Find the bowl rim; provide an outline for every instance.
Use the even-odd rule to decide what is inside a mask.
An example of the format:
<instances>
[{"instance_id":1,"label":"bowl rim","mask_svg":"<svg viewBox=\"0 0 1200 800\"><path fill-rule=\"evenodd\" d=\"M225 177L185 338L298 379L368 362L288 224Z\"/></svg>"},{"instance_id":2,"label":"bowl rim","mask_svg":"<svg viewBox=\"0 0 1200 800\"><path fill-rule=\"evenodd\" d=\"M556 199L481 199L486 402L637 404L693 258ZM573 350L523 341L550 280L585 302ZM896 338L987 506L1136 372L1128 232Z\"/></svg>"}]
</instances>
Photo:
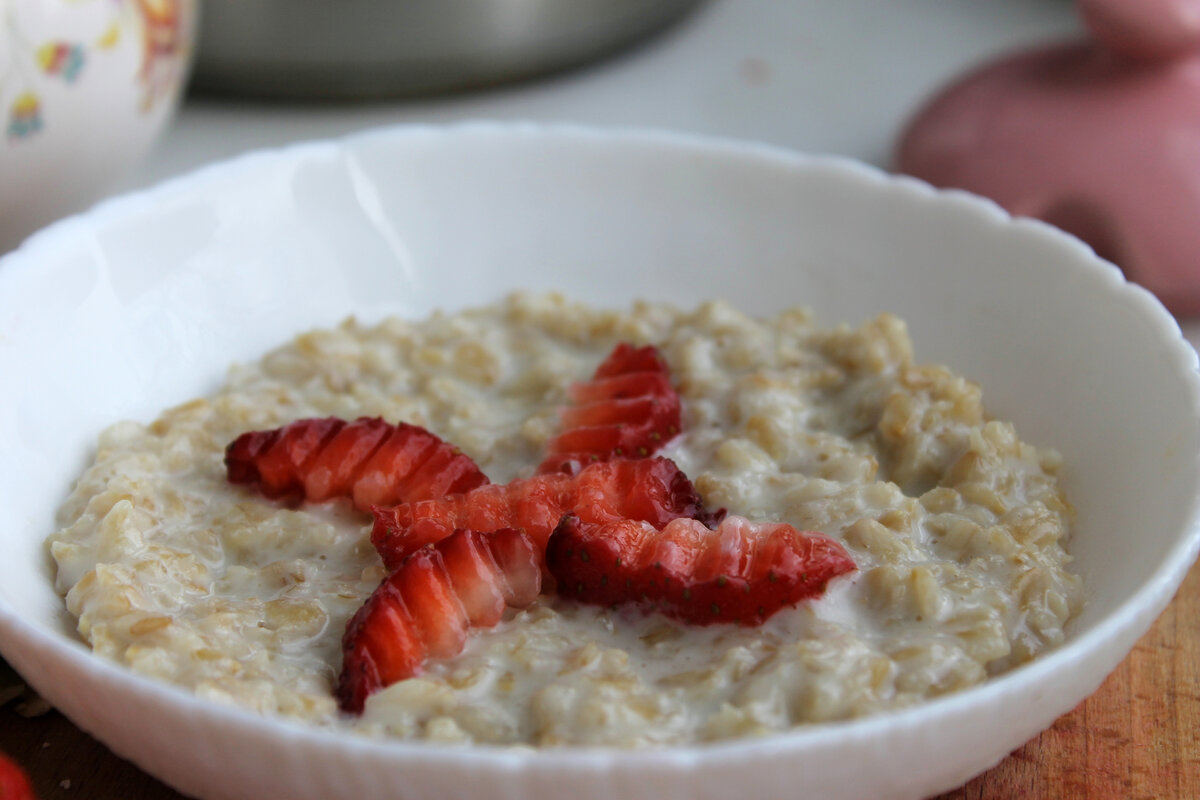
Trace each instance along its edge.
<instances>
[{"instance_id":1,"label":"bowl rim","mask_svg":"<svg viewBox=\"0 0 1200 800\"><path fill-rule=\"evenodd\" d=\"M20 618L4 598L0 597L0 644L29 646L34 657L65 660L74 669L88 671L114 688L135 692L212 723L234 726L250 734L315 745L340 752L397 761L415 757L422 761L452 765L465 761L512 772L530 766L576 772L668 767L684 769L699 762L739 762L814 746L841 747L876 738L886 731L912 731L1003 695L1029 693L1054 672L1100 649L1109 640L1142 636L1171 599L1200 552L1200 478L1176 541L1145 582L1082 636L1068 636L1067 641L1030 662L980 684L903 709L884 711L857 719L807 724L765 736L639 749L602 746L540 748L476 743L466 748L422 741L375 739L201 699L186 689L149 678L94 654L84 643ZM1158 326L1161 341L1183 380L1189 403L1200 418L1200 379L1196 352L1184 338L1178 323L1149 291L1127 281L1118 267L1099 258L1086 244L1038 220L1013 217L990 200L959 190L938 189L916 178L891 173L845 156L804 154L778 145L658 129L533 122L468 121L450 124L390 125L340 137L256 150L175 176L148 188L113 197L40 230L0 260L0 292L17 277L37 268L39 258L86 236L97 227L201 183L217 180L259 163L297 161L371 141L438 139L525 140L542 137L584 146L665 148L718 159L759 161L793 177L814 170L832 170L873 188L902 191L921 202L952 205L994 228L1008 228L1025 237L1037 237L1073 253L1076 269L1096 271L1107 289L1135 305ZM1200 474L1200 452L1192 460Z\"/></svg>"}]
</instances>

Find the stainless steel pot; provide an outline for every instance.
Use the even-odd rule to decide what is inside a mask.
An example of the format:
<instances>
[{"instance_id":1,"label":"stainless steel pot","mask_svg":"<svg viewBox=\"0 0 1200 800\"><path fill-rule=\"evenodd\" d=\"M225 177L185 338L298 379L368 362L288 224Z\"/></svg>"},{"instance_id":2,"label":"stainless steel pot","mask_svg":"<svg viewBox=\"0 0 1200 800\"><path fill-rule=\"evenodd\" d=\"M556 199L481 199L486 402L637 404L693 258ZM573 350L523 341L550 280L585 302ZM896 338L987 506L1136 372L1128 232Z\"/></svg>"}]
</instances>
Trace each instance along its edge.
<instances>
[{"instance_id":1,"label":"stainless steel pot","mask_svg":"<svg viewBox=\"0 0 1200 800\"><path fill-rule=\"evenodd\" d=\"M699 0L204 0L194 86L204 90L295 99L349 99L451 91L518 79L587 62L664 28L696 4Z\"/></svg>"}]
</instances>

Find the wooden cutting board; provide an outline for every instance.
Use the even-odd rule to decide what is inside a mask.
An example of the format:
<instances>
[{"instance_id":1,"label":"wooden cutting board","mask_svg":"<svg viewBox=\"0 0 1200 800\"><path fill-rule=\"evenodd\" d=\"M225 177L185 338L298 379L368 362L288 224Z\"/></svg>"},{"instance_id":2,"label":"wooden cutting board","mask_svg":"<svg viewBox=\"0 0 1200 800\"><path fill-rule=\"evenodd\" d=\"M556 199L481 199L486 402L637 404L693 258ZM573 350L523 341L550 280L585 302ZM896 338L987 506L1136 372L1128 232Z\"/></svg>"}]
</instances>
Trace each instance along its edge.
<instances>
[{"instance_id":1,"label":"wooden cutting board","mask_svg":"<svg viewBox=\"0 0 1200 800\"><path fill-rule=\"evenodd\" d=\"M957 790L939 796L941 800L1200 800L1200 566L1194 566L1171 606L1096 694L987 772ZM55 712L25 718L18 713L15 699L0 707L0 747L30 771L40 800L182 800L177 793L118 758Z\"/></svg>"}]
</instances>

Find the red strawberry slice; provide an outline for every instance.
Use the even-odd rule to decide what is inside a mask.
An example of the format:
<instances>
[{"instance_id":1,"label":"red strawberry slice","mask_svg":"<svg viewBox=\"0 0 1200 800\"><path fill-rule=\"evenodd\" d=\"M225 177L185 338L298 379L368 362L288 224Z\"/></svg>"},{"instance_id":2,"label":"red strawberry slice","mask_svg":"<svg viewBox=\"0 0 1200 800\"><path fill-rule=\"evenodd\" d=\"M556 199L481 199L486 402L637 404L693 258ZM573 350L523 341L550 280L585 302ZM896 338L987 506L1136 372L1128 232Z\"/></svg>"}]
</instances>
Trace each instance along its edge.
<instances>
[{"instance_id":1,"label":"red strawberry slice","mask_svg":"<svg viewBox=\"0 0 1200 800\"><path fill-rule=\"evenodd\" d=\"M668 458L656 458L595 463L573 476L560 473L541 475L503 485L485 485L468 492L385 508L372 508L375 520L371 538L389 570L398 566L408 555L424 545L443 539L459 527L484 531L510 527L525 530L541 552L552 531L568 511L592 522L628 518L647 521L659 528L676 517L691 517L710 524L716 519L706 511L699 496L687 476Z\"/></svg>"},{"instance_id":2,"label":"red strawberry slice","mask_svg":"<svg viewBox=\"0 0 1200 800\"><path fill-rule=\"evenodd\" d=\"M302 479L305 497L308 501L318 503L349 494L364 462L373 455L383 441L394 429L380 418L362 418L339 429L322 447L307 460Z\"/></svg>"},{"instance_id":3,"label":"red strawberry slice","mask_svg":"<svg viewBox=\"0 0 1200 800\"><path fill-rule=\"evenodd\" d=\"M439 498L451 493L461 493L489 482L471 459L455 447L442 443L415 471L404 480L404 491L385 498L384 502L391 503L411 501L426 498Z\"/></svg>"},{"instance_id":4,"label":"red strawberry slice","mask_svg":"<svg viewBox=\"0 0 1200 800\"><path fill-rule=\"evenodd\" d=\"M648 371L619 374L601 378L595 377L590 381L573 384L567 392L574 403L581 405L595 404L617 398L630 398L658 393L665 393L671 386L668 373L664 367L663 371L652 372Z\"/></svg>"},{"instance_id":5,"label":"red strawberry slice","mask_svg":"<svg viewBox=\"0 0 1200 800\"><path fill-rule=\"evenodd\" d=\"M340 497L349 498L364 512L374 505L387 505L468 491L489 482L470 457L423 428L405 423L392 425L378 418L360 418L351 423L332 418L300 420L278 429L245 433L227 447L225 459L228 478L232 483L254 486L266 497L298 501L322 502Z\"/></svg>"},{"instance_id":6,"label":"red strawberry slice","mask_svg":"<svg viewBox=\"0 0 1200 800\"><path fill-rule=\"evenodd\" d=\"M304 465L345 425L342 420L330 418L319 420L308 420L278 429L246 433L234 441L226 450L226 464L229 481L236 483L257 483L264 494L270 497L279 497L291 492L297 465Z\"/></svg>"},{"instance_id":7,"label":"red strawberry slice","mask_svg":"<svg viewBox=\"0 0 1200 800\"><path fill-rule=\"evenodd\" d=\"M621 342L598 367L591 381L574 385L569 392L575 404L561 411L562 432L549 443L547 456L538 469L539 474L558 472L573 474L589 464L619 458L639 458L651 455L679 432L681 421L680 398L670 382L668 366L654 346L637 348Z\"/></svg>"},{"instance_id":8,"label":"red strawberry slice","mask_svg":"<svg viewBox=\"0 0 1200 800\"><path fill-rule=\"evenodd\" d=\"M424 463L441 442L430 437L415 435L396 435L387 438L370 458L363 463L358 479L354 485L354 503L360 508L368 508L374 504L385 505L394 493L394 486L412 474L420 464Z\"/></svg>"},{"instance_id":9,"label":"red strawberry slice","mask_svg":"<svg viewBox=\"0 0 1200 800\"><path fill-rule=\"evenodd\" d=\"M661 456L647 459L616 461L591 465L574 477L575 489L571 505L563 510L591 522L621 519L641 520L659 528L680 517L697 519L708 527L715 526L725 515L724 508L712 513L708 511L690 479L672 460ZM552 523L551 529L562 519Z\"/></svg>"},{"instance_id":10,"label":"red strawberry slice","mask_svg":"<svg viewBox=\"0 0 1200 800\"><path fill-rule=\"evenodd\" d=\"M628 343L623 342L618 344L606 359L598 367L594 375L595 380L633 373L648 372L668 373L668 366L655 346L634 347Z\"/></svg>"},{"instance_id":11,"label":"red strawberry slice","mask_svg":"<svg viewBox=\"0 0 1200 800\"><path fill-rule=\"evenodd\" d=\"M27 775L20 766L4 754L0 752L0 800L35 800L35 795L30 781Z\"/></svg>"},{"instance_id":12,"label":"red strawberry slice","mask_svg":"<svg viewBox=\"0 0 1200 800\"><path fill-rule=\"evenodd\" d=\"M570 504L570 476L554 475L514 481L505 485L489 484L468 492L387 507L376 506L371 509L375 519L371 539L388 570L395 569L412 553L425 546L439 542L459 528L487 531L509 528L521 529L531 536L541 551L549 534Z\"/></svg>"},{"instance_id":13,"label":"red strawberry slice","mask_svg":"<svg viewBox=\"0 0 1200 800\"><path fill-rule=\"evenodd\" d=\"M462 651L470 628L492 627L499 622L506 607L522 608L531 604L541 592L540 552L526 534L509 528L486 534L461 528L435 545L418 550L380 584L348 624L343 640L343 664L336 693L342 710L361 714L366 698L379 689L418 674L425 659L453 657Z\"/></svg>"},{"instance_id":14,"label":"red strawberry slice","mask_svg":"<svg viewBox=\"0 0 1200 800\"><path fill-rule=\"evenodd\" d=\"M570 407L561 412L560 417L564 426L569 430L559 437L560 442L574 429L593 427L604 427L622 425L637 425L654 416L661 409L662 404L649 394L660 390L662 381L661 376L647 375L637 375L637 383L642 384L630 390L639 392L640 396L611 399L603 399L587 404ZM621 381L626 384L634 381Z\"/></svg>"},{"instance_id":15,"label":"red strawberry slice","mask_svg":"<svg viewBox=\"0 0 1200 800\"><path fill-rule=\"evenodd\" d=\"M403 605L415 627L416 636L424 645L427 657L446 658L459 653L465 645L468 623L467 614L452 588L450 579L438 552L432 548L425 548L412 554L403 568L405 576L396 583Z\"/></svg>"},{"instance_id":16,"label":"red strawberry slice","mask_svg":"<svg viewBox=\"0 0 1200 800\"><path fill-rule=\"evenodd\" d=\"M440 553L446 572L453 577L453 590L457 593L470 625L477 627L492 627L500 621L507 604L507 595L504 586L491 578L499 565L489 551L479 545L479 535L453 535L439 542L435 552ZM414 554L413 559L419 554L433 548L426 548Z\"/></svg>"},{"instance_id":17,"label":"red strawberry slice","mask_svg":"<svg viewBox=\"0 0 1200 800\"><path fill-rule=\"evenodd\" d=\"M820 533L798 531L788 524L755 522L736 516L726 517L715 531L695 519L678 518L661 527L635 520L589 521L577 515L568 515L551 535L545 554L548 571L556 580L561 594L588 603L604 605L635 603L688 623L738 622L757 626L781 609L821 595L830 579L854 570L856 565L839 543Z\"/></svg>"}]
</instances>

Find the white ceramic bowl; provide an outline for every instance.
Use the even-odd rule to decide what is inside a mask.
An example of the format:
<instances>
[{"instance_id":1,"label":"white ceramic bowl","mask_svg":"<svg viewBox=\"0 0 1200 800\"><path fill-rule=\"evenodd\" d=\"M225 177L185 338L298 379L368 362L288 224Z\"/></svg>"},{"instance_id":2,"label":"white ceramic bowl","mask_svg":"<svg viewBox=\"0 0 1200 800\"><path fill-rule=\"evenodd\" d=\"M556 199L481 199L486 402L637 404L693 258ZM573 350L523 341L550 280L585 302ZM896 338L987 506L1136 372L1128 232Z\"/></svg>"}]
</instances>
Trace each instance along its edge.
<instances>
[{"instance_id":1,"label":"white ceramic bowl","mask_svg":"<svg viewBox=\"0 0 1200 800\"><path fill-rule=\"evenodd\" d=\"M559 798L567 787L572 798L917 798L955 786L989 766L1091 693L1166 605L1197 552L1196 507L1200 423L1195 355L1160 304L1079 243L1039 223L1013 220L989 203L843 161L809 158L770 148L653 134L478 125L446 129L398 129L249 156L101 206L42 232L0 264L0 542L0 651L54 704L117 751L181 790L205 798ZM718 295L759 313L803 302L829 324L893 310L908 320L921 358L946 363L982 383L992 412L1015 421L1027 440L1057 446L1067 458L1066 486L1080 513L1072 548L1087 585L1087 605L1063 647L990 683L909 710L750 741L634 752L569 748L544 752L364 741L205 703L94 657L79 642L53 586L42 542L99 429L120 418L150 419L162 408L212 389L230 361L251 359L300 330L337 321L352 312L366 318L487 302L516 287L559 288L597 304L617 304L639 296L689 303Z\"/></svg>"}]
</instances>

